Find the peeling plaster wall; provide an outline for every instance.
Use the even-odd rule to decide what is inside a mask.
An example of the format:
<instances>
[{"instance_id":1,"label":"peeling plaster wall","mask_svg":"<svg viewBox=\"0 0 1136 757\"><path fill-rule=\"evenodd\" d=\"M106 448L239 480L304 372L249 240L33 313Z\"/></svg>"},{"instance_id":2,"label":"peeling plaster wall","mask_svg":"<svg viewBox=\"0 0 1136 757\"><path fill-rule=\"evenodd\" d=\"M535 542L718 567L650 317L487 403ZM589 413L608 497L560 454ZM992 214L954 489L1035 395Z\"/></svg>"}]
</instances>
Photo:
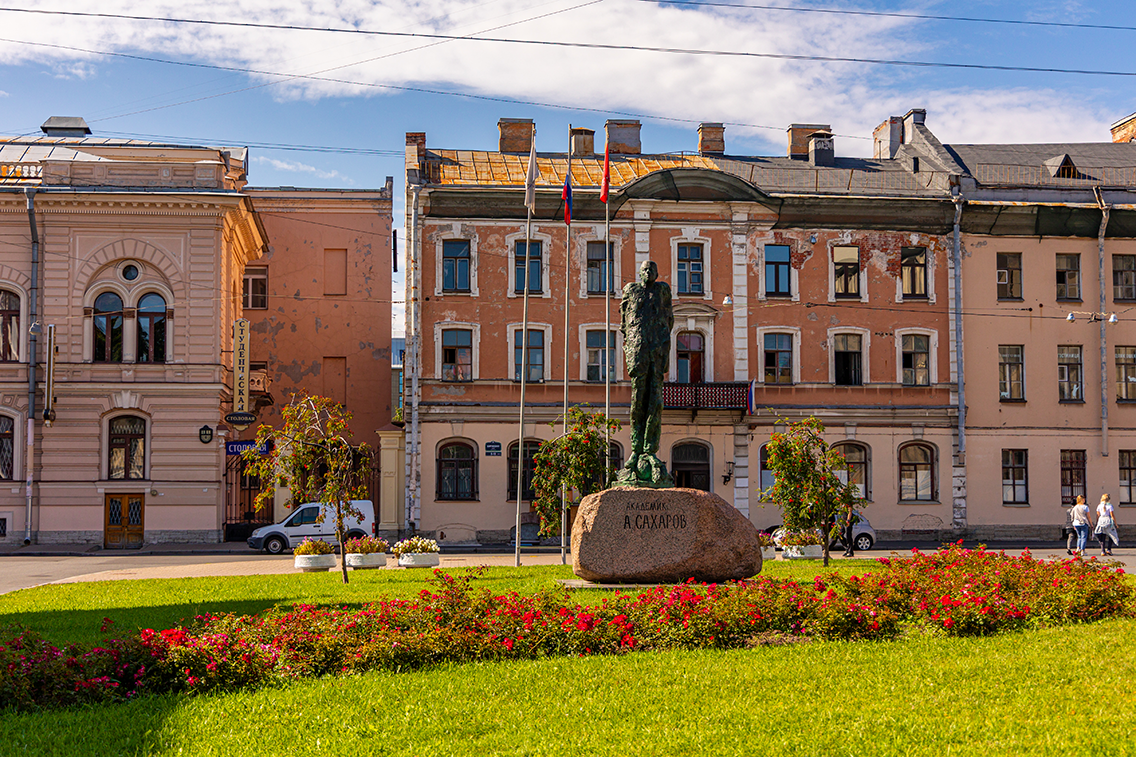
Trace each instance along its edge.
<instances>
[{"instance_id":1,"label":"peeling plaster wall","mask_svg":"<svg viewBox=\"0 0 1136 757\"><path fill-rule=\"evenodd\" d=\"M253 336L252 361L267 363L274 405L261 409L260 422L279 423L279 409L288 403L291 393L302 391L322 395L330 391L324 358L346 358L346 406L353 414L352 427L356 440L378 447L376 431L391 422L391 203L389 193L310 190L249 190L269 238L269 249L260 264L267 264L269 301L267 310L245 310ZM325 294L324 250L347 250L347 285L345 295ZM252 428L242 435L251 439Z\"/></svg>"}]
</instances>

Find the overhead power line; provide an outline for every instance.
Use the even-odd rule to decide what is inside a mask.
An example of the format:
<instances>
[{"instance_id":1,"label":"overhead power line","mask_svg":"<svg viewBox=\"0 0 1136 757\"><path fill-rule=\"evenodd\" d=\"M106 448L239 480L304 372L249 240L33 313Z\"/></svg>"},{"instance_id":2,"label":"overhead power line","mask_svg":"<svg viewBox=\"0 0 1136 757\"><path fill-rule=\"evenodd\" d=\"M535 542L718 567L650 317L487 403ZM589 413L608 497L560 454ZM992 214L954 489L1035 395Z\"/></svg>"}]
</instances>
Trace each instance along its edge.
<instances>
[{"instance_id":1,"label":"overhead power line","mask_svg":"<svg viewBox=\"0 0 1136 757\"><path fill-rule=\"evenodd\" d=\"M1015 25L1025 26L1120 31L1136 31L1136 26L1066 22L1041 21L927 14L907 12L874 11L832 8L793 7L788 6L719 2L712 0L638 0L642 2L680 6L700 6L801 13L826 14L939 21Z\"/></svg>"},{"instance_id":2,"label":"overhead power line","mask_svg":"<svg viewBox=\"0 0 1136 757\"><path fill-rule=\"evenodd\" d=\"M935 61L917 61L897 59L849 57L671 47L489 37L476 37L419 32L408 32L295 25L106 13L12 8L0 8L0 12L16 12L52 15L228 27L355 34L378 36L446 40L593 50L646 52L697 56L734 57L809 62L817 62L910 67L1099 76L1136 77L1136 71L1121 71L1101 69L1081 69ZM44 44L8 39L2 41L20 44ZM145 59L145 56L131 56L119 53L104 53ZM295 76L271 72L267 73L278 76ZM243 70L238 68L219 67L225 70ZM66 49L64 45L46 45ZM343 82L361 86L359 82ZM295 78L319 78L298 76Z\"/></svg>"}]
</instances>

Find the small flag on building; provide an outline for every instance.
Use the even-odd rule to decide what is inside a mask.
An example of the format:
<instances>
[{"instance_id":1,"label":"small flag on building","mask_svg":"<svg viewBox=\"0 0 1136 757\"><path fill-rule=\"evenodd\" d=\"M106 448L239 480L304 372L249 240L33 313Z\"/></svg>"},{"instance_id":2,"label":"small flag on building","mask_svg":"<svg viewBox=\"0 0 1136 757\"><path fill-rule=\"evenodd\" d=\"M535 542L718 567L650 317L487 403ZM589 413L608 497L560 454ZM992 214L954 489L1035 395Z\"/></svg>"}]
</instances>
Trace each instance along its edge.
<instances>
[{"instance_id":1,"label":"small flag on building","mask_svg":"<svg viewBox=\"0 0 1136 757\"><path fill-rule=\"evenodd\" d=\"M535 204L536 200L535 191L535 187L538 175L535 150L535 125L533 130L525 184L525 196L524 203L529 212L535 212Z\"/></svg>"},{"instance_id":2,"label":"small flag on building","mask_svg":"<svg viewBox=\"0 0 1136 757\"><path fill-rule=\"evenodd\" d=\"M601 185L600 198L601 202L606 204L608 200L610 184L610 171L609 152L610 148L609 144L605 144L605 155L602 181Z\"/></svg>"},{"instance_id":3,"label":"small flag on building","mask_svg":"<svg viewBox=\"0 0 1136 757\"><path fill-rule=\"evenodd\" d=\"M566 224L571 224L572 204L572 193L571 174L569 173L566 175L564 187L562 193L562 199L564 202L564 220Z\"/></svg>"},{"instance_id":4,"label":"small flag on building","mask_svg":"<svg viewBox=\"0 0 1136 757\"><path fill-rule=\"evenodd\" d=\"M756 411L755 404L756 406L756 401L757 383L755 378L750 384L747 395L747 414L754 415Z\"/></svg>"}]
</instances>

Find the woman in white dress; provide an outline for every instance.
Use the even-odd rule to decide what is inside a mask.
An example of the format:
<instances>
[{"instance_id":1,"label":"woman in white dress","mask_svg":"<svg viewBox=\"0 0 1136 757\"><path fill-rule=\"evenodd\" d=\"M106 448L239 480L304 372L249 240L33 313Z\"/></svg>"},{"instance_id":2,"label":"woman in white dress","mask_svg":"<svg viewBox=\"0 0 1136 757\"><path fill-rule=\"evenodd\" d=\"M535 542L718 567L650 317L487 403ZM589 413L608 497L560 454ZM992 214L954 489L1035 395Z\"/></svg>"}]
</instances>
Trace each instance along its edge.
<instances>
[{"instance_id":1,"label":"woman in white dress","mask_svg":"<svg viewBox=\"0 0 1136 757\"><path fill-rule=\"evenodd\" d=\"M1111 556L1113 546L1119 544L1113 507L1110 502L1110 495L1103 494L1097 508L1097 522L1094 532L1101 547L1101 556Z\"/></svg>"}]
</instances>

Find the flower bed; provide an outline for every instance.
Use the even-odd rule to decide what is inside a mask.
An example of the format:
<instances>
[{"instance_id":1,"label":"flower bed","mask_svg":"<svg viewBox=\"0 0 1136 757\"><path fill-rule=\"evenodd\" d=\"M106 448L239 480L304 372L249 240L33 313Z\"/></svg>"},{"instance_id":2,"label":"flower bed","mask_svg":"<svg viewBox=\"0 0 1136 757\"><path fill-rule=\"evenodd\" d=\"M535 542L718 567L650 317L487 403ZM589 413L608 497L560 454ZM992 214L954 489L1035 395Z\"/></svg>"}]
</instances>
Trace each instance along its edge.
<instances>
[{"instance_id":1,"label":"flower bed","mask_svg":"<svg viewBox=\"0 0 1136 757\"><path fill-rule=\"evenodd\" d=\"M183 628L143 631L138 637L89 649L58 649L24 634L0 645L0 707L37 708L129 697L138 692L201 692L253 687L305 677L380 669L409 669L440 662L532 658L553 655L619 654L639 650L741 648L776 635L834 639L890 639L911 632L969 635L1135 614L1136 588L1118 571L1091 560L1041 561L952 545L935 553L879 560L879 570L847 579L831 573L806 583L763 578L720 585L685 584L636 593L620 593L593 607L574 603L567 592L495 595L472 588L473 571L456 578L435 570L433 587L412 600L381 600L359 609L299 605L254 616L231 615L201 616Z\"/></svg>"}]
</instances>

